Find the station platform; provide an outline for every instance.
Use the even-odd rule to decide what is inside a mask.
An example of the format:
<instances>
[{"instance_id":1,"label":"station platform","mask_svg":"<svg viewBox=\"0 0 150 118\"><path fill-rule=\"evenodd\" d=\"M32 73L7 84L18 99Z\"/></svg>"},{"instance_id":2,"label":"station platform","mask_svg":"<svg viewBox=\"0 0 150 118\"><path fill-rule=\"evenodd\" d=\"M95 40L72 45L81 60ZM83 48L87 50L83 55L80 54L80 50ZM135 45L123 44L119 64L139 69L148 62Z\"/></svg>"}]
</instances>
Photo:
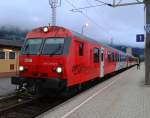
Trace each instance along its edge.
<instances>
[{"instance_id":1,"label":"station platform","mask_svg":"<svg viewBox=\"0 0 150 118\"><path fill-rule=\"evenodd\" d=\"M62 104L54 108L39 116L38 118L150 118L150 86L146 86L144 82L145 78L144 79L145 74L144 69L145 67L143 62L141 65L141 69L139 70L138 71L136 66L125 71L106 81L101 83L90 89L74 97Z\"/></svg>"},{"instance_id":2,"label":"station platform","mask_svg":"<svg viewBox=\"0 0 150 118\"><path fill-rule=\"evenodd\" d=\"M4 77L0 77L0 97L3 97L8 95L9 94L13 93L15 91L16 87L16 86L11 84L11 78Z\"/></svg>"}]
</instances>

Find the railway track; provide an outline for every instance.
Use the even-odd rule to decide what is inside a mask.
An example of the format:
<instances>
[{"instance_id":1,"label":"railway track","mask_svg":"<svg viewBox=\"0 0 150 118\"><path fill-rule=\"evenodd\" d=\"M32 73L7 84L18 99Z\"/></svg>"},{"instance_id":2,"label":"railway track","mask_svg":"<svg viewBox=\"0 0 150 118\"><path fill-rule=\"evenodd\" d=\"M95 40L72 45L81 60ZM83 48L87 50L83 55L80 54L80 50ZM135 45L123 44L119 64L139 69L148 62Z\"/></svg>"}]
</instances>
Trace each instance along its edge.
<instances>
[{"instance_id":1,"label":"railway track","mask_svg":"<svg viewBox=\"0 0 150 118\"><path fill-rule=\"evenodd\" d=\"M8 99L6 99L2 101L0 101L0 118L32 118L36 117L49 110L65 102L69 99L76 95L78 95L77 94L73 94L72 96L64 98L65 97L55 97L49 98L41 96L37 96L30 98L22 98L14 96L15 97L11 97ZM93 84L90 85L92 86L87 87L87 89L93 86ZM77 93L81 93L83 91L81 91Z\"/></svg>"},{"instance_id":2,"label":"railway track","mask_svg":"<svg viewBox=\"0 0 150 118\"><path fill-rule=\"evenodd\" d=\"M0 108L0 118L32 118L37 116L41 114L58 105L64 102L68 99L70 98L66 98L60 99L62 98L57 98L57 97L53 99L41 97L34 97L29 99L24 100L23 99L21 103L21 101L15 104L12 104L7 106L3 108Z\"/></svg>"},{"instance_id":3,"label":"railway track","mask_svg":"<svg viewBox=\"0 0 150 118\"><path fill-rule=\"evenodd\" d=\"M76 95L83 92L84 91L94 86L95 84L96 86L96 82L94 85L93 82L90 86L90 83L89 83L87 88L78 92L77 94L73 94L72 96L65 98L60 97L48 98L37 96L37 97L21 99L17 97L14 98L13 96L12 98L5 100L7 101L3 100L3 102L8 103L6 104L8 105L4 105L4 107L0 107L0 118L32 118L36 117L49 110L65 102L67 102L68 99L70 99ZM1 105L1 100L0 103ZM9 106L8 104L9 103Z\"/></svg>"}]
</instances>

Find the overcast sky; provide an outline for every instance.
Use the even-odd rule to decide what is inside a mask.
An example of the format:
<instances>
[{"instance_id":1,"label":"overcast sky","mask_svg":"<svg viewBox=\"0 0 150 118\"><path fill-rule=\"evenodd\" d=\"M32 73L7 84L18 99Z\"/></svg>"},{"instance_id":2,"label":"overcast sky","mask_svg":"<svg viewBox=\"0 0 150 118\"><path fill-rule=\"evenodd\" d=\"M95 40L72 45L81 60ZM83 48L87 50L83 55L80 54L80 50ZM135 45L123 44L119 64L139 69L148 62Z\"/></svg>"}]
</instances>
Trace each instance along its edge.
<instances>
[{"instance_id":1,"label":"overcast sky","mask_svg":"<svg viewBox=\"0 0 150 118\"><path fill-rule=\"evenodd\" d=\"M91 5L95 5L102 4L94 0L62 0L62 2L61 6L57 10L57 25L63 26L78 32L81 32L82 27L86 22L90 25L86 28L84 28L84 34L97 40L99 40L106 43L110 43L112 38L114 44L121 44L140 47L144 47L144 43L137 43L136 40L136 34L139 34L144 33L144 5L139 5L123 7L113 8L106 6L102 6L83 10L82 13L78 12L73 12L69 11L74 7L67 2L68 1L72 4L77 8L78 8ZM41 26L44 26L51 22L51 9L49 5L48 0L1 0L0 3L0 25L12 25L20 27L24 29L25 28L33 28ZM122 0L122 3L127 2L134 2L137 0ZM103 0L102 1L110 2L113 0Z\"/></svg>"}]
</instances>

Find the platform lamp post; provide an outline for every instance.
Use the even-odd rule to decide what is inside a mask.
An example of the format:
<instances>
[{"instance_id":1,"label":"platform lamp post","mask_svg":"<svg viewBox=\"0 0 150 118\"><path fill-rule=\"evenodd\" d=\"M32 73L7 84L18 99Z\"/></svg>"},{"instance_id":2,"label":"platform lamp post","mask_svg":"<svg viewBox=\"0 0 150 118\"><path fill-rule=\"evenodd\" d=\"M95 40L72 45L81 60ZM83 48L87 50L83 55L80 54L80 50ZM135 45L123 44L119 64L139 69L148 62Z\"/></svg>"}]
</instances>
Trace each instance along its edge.
<instances>
[{"instance_id":1,"label":"platform lamp post","mask_svg":"<svg viewBox=\"0 0 150 118\"><path fill-rule=\"evenodd\" d=\"M82 30L81 34L85 33L84 32L84 28L88 27L90 25L87 23L82 26Z\"/></svg>"}]
</instances>

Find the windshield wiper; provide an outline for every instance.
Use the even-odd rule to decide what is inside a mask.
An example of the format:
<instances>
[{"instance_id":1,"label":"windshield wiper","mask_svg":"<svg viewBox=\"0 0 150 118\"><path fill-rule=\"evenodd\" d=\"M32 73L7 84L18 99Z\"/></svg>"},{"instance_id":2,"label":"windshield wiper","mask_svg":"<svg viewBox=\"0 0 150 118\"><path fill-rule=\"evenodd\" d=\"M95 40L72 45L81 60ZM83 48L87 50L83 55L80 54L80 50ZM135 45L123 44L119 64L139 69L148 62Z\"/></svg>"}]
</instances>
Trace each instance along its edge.
<instances>
[{"instance_id":1,"label":"windshield wiper","mask_svg":"<svg viewBox=\"0 0 150 118\"><path fill-rule=\"evenodd\" d=\"M59 43L58 48L57 48L49 55L55 55L59 50L60 52L61 47L61 43L60 45ZM61 51L60 55L62 53L62 49Z\"/></svg>"},{"instance_id":2,"label":"windshield wiper","mask_svg":"<svg viewBox=\"0 0 150 118\"><path fill-rule=\"evenodd\" d=\"M61 44L58 44L57 48L52 51L53 52L43 51L42 54L45 55L56 55L57 54L58 56L57 52L61 50L61 53L60 51L59 55L62 54L63 49L62 51L61 48Z\"/></svg>"}]
</instances>

